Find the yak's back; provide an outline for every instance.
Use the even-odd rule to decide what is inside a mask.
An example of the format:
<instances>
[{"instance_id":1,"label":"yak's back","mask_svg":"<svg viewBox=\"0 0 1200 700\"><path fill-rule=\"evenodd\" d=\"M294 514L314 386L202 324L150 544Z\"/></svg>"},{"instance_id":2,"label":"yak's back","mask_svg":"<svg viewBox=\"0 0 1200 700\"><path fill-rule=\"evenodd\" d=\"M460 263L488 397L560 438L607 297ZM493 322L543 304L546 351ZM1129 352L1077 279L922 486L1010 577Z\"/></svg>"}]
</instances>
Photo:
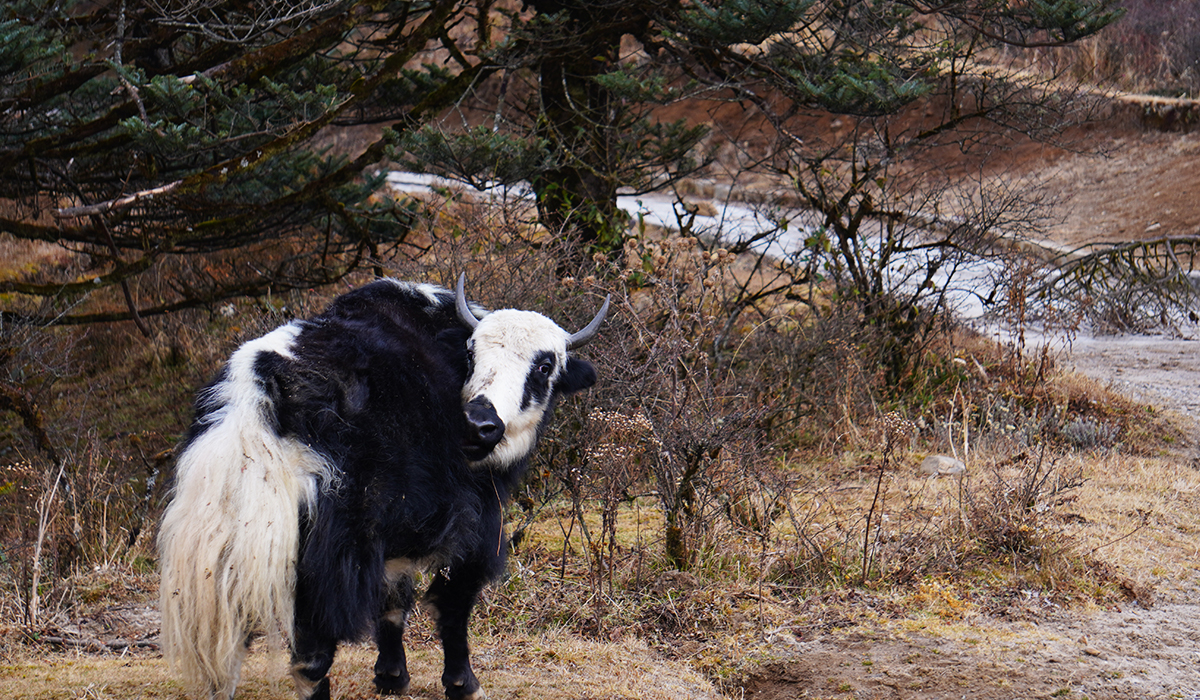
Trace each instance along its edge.
<instances>
[{"instance_id":1,"label":"yak's back","mask_svg":"<svg viewBox=\"0 0 1200 700\"><path fill-rule=\"evenodd\" d=\"M460 330L464 339L469 332L457 318L454 293L434 285L385 279L365 285L335 298L318 319L339 323L376 325L383 329L397 327L432 338L444 332Z\"/></svg>"}]
</instances>

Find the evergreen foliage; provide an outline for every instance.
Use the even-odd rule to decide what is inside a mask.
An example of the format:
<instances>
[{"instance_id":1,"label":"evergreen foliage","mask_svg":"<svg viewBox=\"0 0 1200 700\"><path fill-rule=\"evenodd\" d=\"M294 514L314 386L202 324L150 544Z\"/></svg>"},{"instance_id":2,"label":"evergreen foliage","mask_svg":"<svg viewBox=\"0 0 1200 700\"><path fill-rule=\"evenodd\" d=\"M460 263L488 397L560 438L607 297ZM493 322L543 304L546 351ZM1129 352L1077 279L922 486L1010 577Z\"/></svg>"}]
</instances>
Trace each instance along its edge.
<instances>
[{"instance_id":1,"label":"evergreen foliage","mask_svg":"<svg viewBox=\"0 0 1200 700\"><path fill-rule=\"evenodd\" d=\"M472 181L530 181L543 225L574 234L589 249L620 250L626 224L615 203L618 190L639 194L668 186L711 161L700 120L660 121L652 111L660 105L703 97L760 108L782 96L788 110L813 109L868 116L891 114L930 91L956 66L989 44L1061 44L1092 34L1120 15L1116 0L956 0L934 3L892 0L524 0L297 0L249 4L224 0L16 0L0 10L0 230L14 238L57 243L80 255L70 270L37 270L0 283L5 318L61 323L130 319L247 295L332 283L363 264L375 265L406 238L413 212L374 194L385 158ZM327 149L329 129L379 124L367 143L351 149ZM122 288L125 309L113 308L114 300L80 305L81 298L108 287ZM151 269L167 281L140 293L131 283Z\"/></svg>"}]
</instances>

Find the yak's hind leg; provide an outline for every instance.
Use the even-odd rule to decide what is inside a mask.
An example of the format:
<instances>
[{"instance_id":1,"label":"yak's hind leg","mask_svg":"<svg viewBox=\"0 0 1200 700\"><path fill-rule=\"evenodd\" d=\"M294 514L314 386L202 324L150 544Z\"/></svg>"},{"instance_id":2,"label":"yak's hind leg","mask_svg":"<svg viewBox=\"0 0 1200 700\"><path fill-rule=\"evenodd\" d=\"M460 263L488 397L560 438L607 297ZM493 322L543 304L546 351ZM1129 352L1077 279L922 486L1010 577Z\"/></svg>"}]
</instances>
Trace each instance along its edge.
<instances>
[{"instance_id":1,"label":"yak's hind leg","mask_svg":"<svg viewBox=\"0 0 1200 700\"><path fill-rule=\"evenodd\" d=\"M337 643L335 639L316 634L306 626L298 623L295 628L292 650L291 667L291 674L295 682L297 694L300 700L330 700L330 682L327 674L332 665Z\"/></svg>"},{"instance_id":2,"label":"yak's hind leg","mask_svg":"<svg viewBox=\"0 0 1200 700\"><path fill-rule=\"evenodd\" d=\"M444 656L444 671L442 680L448 700L484 700L486 696L470 665L468 637L469 618L479 593L492 575L497 563L502 567L502 559L497 562L485 561L468 561L438 572L430 586L426 598L436 610L438 630L442 641Z\"/></svg>"},{"instance_id":3,"label":"yak's hind leg","mask_svg":"<svg viewBox=\"0 0 1200 700\"><path fill-rule=\"evenodd\" d=\"M389 565L389 588L384 610L377 623L375 637L379 653L374 669L374 683L379 693L386 695L402 695L407 692L410 681L403 644L403 636L407 622L415 604L413 579L408 571L393 571Z\"/></svg>"}]
</instances>

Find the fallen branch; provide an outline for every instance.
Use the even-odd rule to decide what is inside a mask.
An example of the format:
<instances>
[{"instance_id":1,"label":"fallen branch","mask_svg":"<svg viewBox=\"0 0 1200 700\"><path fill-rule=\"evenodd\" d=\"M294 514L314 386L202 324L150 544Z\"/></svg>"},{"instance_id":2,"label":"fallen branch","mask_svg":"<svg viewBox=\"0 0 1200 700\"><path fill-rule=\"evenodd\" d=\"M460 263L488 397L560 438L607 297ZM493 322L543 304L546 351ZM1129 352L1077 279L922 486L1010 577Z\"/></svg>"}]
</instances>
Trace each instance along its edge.
<instances>
[{"instance_id":1,"label":"fallen branch","mask_svg":"<svg viewBox=\"0 0 1200 700\"><path fill-rule=\"evenodd\" d=\"M154 650L159 650L160 646L157 642L142 640L129 641L123 640L116 640L105 642L95 638L86 639L62 636L36 635L36 633L25 631L24 636L27 641L37 644L82 648L92 650L101 650L120 651L135 648L142 648Z\"/></svg>"}]
</instances>

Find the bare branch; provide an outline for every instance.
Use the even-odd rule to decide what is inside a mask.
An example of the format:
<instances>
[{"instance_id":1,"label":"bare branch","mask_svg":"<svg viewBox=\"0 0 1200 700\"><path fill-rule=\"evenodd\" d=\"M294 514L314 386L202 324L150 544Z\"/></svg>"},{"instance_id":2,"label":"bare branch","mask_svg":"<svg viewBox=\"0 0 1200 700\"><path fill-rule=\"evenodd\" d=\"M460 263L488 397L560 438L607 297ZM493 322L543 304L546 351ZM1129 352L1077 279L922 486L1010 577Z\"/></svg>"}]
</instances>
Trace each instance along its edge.
<instances>
[{"instance_id":1,"label":"bare branch","mask_svg":"<svg viewBox=\"0 0 1200 700\"><path fill-rule=\"evenodd\" d=\"M62 208L53 210L53 215L59 219L96 216L127 209L143 201L152 199L158 196L173 192L183 185L184 180L179 180L169 184L135 193L111 200L90 205Z\"/></svg>"}]
</instances>

